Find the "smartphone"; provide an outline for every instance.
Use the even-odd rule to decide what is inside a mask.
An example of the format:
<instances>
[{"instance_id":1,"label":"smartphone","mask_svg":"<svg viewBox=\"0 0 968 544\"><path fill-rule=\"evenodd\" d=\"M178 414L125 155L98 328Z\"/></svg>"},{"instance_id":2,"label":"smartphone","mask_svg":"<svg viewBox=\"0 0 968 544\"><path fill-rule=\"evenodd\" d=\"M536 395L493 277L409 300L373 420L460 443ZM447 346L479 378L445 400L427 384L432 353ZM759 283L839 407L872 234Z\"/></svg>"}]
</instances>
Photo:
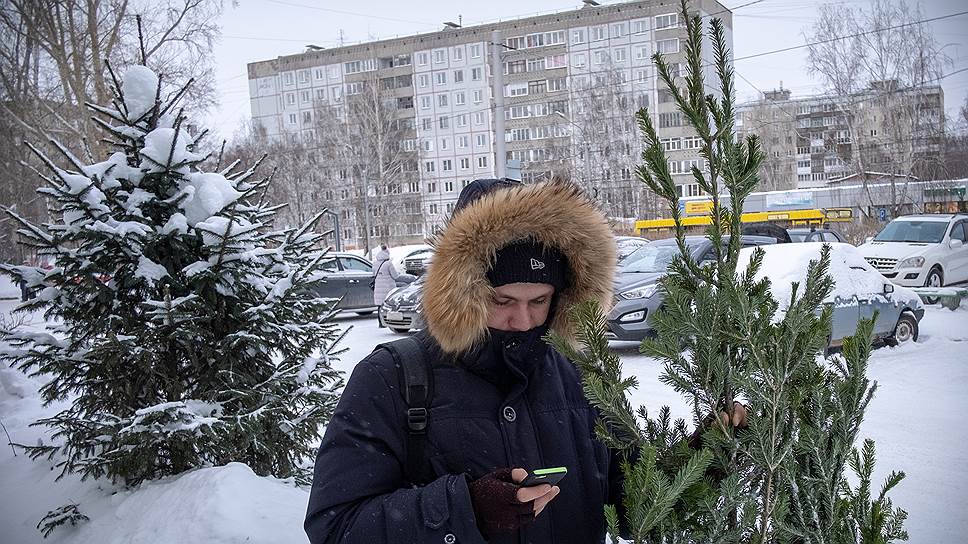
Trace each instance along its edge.
<instances>
[{"instance_id":1,"label":"smartphone","mask_svg":"<svg viewBox=\"0 0 968 544\"><path fill-rule=\"evenodd\" d=\"M534 486L544 484L555 485L561 481L567 473L567 467L555 467L549 468L536 469L530 472L526 478L518 485L525 487Z\"/></svg>"}]
</instances>

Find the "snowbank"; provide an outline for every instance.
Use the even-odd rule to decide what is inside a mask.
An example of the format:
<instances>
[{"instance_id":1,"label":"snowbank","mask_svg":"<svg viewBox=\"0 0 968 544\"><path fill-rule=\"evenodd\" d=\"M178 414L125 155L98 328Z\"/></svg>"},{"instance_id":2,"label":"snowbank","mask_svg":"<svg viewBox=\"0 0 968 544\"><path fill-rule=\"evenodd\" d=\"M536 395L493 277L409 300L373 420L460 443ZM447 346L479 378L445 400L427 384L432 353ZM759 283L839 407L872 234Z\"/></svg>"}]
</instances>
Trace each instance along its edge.
<instances>
[{"instance_id":1,"label":"snowbank","mask_svg":"<svg viewBox=\"0 0 968 544\"><path fill-rule=\"evenodd\" d=\"M107 499L80 509L92 519L73 530L63 531L65 539L77 544L180 544L186 542L202 542L211 544L247 542L252 543L301 543L309 541L301 528L309 493L277 479L256 476L245 464L231 463L225 466L200 469L161 481L147 483L134 490L122 491Z\"/></svg>"}]
</instances>

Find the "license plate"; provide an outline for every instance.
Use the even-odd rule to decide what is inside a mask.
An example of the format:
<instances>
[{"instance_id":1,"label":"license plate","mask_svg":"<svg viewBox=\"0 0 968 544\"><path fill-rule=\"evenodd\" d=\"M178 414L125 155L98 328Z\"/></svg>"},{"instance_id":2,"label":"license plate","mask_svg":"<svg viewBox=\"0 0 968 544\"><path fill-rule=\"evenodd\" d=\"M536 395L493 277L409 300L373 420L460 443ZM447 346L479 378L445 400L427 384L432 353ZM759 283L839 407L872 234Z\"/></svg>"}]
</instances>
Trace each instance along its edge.
<instances>
[{"instance_id":1,"label":"license plate","mask_svg":"<svg viewBox=\"0 0 968 544\"><path fill-rule=\"evenodd\" d=\"M393 311L388 311L385 318L389 321L403 321L404 317L401 312Z\"/></svg>"}]
</instances>

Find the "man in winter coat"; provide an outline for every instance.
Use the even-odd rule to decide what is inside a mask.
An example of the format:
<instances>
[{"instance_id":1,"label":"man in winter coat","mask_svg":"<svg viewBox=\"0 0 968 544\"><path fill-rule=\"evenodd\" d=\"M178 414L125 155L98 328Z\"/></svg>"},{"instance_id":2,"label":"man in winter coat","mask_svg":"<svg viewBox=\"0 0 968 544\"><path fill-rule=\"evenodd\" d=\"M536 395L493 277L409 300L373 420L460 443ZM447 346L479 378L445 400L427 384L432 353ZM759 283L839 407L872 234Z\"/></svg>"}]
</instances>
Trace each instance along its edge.
<instances>
[{"instance_id":1,"label":"man in winter coat","mask_svg":"<svg viewBox=\"0 0 968 544\"><path fill-rule=\"evenodd\" d=\"M375 275L373 297L375 306L379 306L383 304L389 292L396 287L397 281L399 275L390 259L390 255L386 245L381 245L379 250L375 257L374 264Z\"/></svg>"},{"instance_id":2,"label":"man in winter coat","mask_svg":"<svg viewBox=\"0 0 968 544\"><path fill-rule=\"evenodd\" d=\"M570 340L574 335L566 314L571 305L593 298L606 308L611 303L616 244L604 217L580 190L561 182L526 185L504 180L477 180L462 191L455 214L434 244L436 252L423 289L423 311L428 328L417 336L431 366L432 396L429 407L423 481L409 481L407 474L407 413L399 375L389 352L379 348L355 367L327 430L317 457L305 528L312 543L600 543L605 537L603 506L620 502L621 480L617 457L595 438L596 413L586 400L576 367L541 338L550 330ZM527 472L540 468L566 466L568 474L558 485L518 486Z\"/></svg>"}]
</instances>

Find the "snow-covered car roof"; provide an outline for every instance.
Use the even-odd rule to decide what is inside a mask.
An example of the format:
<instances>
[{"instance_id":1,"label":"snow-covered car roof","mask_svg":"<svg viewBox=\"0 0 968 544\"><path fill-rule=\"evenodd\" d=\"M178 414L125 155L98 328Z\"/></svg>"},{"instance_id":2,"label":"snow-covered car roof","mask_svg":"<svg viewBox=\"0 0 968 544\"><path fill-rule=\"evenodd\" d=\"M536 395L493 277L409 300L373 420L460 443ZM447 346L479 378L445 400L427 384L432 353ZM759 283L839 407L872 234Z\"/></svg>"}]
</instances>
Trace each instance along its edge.
<instances>
[{"instance_id":1,"label":"snow-covered car roof","mask_svg":"<svg viewBox=\"0 0 968 544\"><path fill-rule=\"evenodd\" d=\"M793 282L799 282L801 295L806 278L809 262L820 258L821 249L825 244L831 246L829 273L834 281L834 287L827 300L832 301L839 297L843 299L849 299L859 294L882 293L885 284L889 282L866 261L856 247L842 243L830 243L811 242L794 244L780 244L760 247L765 251L763 262L756 278L768 277L771 281L771 291L775 299L785 307L790 298ZM915 292L901 286L894 286L895 299L919 300ZM743 248L740 253L738 268L740 272L745 270L753 253L756 248Z\"/></svg>"}]
</instances>

